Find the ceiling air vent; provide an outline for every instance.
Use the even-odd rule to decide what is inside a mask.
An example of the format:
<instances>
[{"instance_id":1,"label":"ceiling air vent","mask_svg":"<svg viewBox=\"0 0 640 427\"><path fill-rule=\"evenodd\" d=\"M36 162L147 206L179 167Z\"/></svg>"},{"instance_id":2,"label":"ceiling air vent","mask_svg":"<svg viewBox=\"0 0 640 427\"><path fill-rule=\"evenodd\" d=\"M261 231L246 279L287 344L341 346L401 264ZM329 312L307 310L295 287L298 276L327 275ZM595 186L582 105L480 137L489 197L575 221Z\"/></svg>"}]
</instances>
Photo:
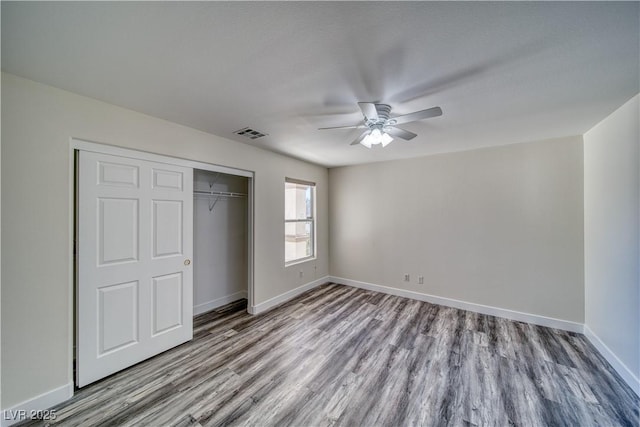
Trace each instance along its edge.
<instances>
[{"instance_id":1,"label":"ceiling air vent","mask_svg":"<svg viewBox=\"0 0 640 427\"><path fill-rule=\"evenodd\" d=\"M251 128L247 127L234 132L232 133L254 140L265 136L269 134L263 133L261 132Z\"/></svg>"}]
</instances>

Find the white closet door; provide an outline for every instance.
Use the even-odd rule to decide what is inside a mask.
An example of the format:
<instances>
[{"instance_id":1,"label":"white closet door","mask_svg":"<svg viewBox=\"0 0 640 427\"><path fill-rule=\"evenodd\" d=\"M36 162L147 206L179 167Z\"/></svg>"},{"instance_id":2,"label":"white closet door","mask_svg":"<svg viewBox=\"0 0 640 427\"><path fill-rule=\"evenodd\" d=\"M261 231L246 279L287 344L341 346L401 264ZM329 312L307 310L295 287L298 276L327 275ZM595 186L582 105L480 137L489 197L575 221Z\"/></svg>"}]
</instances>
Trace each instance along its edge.
<instances>
[{"instance_id":1,"label":"white closet door","mask_svg":"<svg viewBox=\"0 0 640 427\"><path fill-rule=\"evenodd\" d=\"M77 385L81 387L187 341L192 338L193 285L192 280L193 222L193 169L129 158L81 151L79 165L78 245L77 342Z\"/></svg>"}]
</instances>

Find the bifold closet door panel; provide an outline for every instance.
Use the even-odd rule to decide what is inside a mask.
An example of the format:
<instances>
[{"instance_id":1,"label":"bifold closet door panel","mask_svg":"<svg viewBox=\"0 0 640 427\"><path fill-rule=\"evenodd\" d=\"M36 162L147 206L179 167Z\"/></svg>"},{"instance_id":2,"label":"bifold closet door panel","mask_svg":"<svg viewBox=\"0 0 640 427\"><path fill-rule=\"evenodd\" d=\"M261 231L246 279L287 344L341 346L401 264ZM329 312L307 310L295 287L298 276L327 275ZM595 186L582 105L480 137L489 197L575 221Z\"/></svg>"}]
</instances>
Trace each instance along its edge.
<instances>
[{"instance_id":1,"label":"bifold closet door panel","mask_svg":"<svg viewBox=\"0 0 640 427\"><path fill-rule=\"evenodd\" d=\"M193 251L193 172L190 168L132 158L80 151L78 182L77 333L77 355L76 384L81 387L187 341L192 338L193 286L192 259Z\"/></svg>"}]
</instances>

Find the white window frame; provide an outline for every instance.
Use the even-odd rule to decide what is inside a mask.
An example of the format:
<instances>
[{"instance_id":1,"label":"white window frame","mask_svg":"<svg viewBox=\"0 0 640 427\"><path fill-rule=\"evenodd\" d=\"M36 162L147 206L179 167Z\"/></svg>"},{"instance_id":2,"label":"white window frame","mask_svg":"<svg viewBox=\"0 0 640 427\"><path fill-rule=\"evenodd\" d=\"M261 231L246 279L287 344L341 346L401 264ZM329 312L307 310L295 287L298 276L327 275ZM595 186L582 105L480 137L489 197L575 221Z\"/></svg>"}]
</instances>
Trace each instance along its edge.
<instances>
[{"instance_id":1,"label":"white window frame","mask_svg":"<svg viewBox=\"0 0 640 427\"><path fill-rule=\"evenodd\" d=\"M298 258L288 261L285 260L285 267L305 262L316 259L316 202L316 183L308 181L293 178L285 177L285 190L286 188L286 184L289 183L304 185L311 187L311 217L304 219L287 219L285 212L284 224L286 229L286 223L306 223L311 222L311 233L310 237L311 243L311 255L306 257ZM285 207L286 205L286 190L285 192ZM283 237L286 239L286 230Z\"/></svg>"}]
</instances>

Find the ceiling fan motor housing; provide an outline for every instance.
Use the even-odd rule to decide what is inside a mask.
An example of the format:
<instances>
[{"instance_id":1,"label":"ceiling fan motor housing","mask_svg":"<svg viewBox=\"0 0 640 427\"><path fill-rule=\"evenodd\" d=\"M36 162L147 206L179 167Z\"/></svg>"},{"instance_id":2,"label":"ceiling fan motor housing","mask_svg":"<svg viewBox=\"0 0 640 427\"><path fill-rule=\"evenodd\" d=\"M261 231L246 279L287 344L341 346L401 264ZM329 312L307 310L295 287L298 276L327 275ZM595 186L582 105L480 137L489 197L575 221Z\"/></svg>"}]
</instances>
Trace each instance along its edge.
<instances>
[{"instance_id":1,"label":"ceiling fan motor housing","mask_svg":"<svg viewBox=\"0 0 640 427\"><path fill-rule=\"evenodd\" d=\"M378 128L382 128L386 123L389 118L389 115L391 110L391 106L386 104L375 104L376 109L378 117L374 118L365 117L365 123L368 127L372 129L377 127Z\"/></svg>"}]
</instances>

